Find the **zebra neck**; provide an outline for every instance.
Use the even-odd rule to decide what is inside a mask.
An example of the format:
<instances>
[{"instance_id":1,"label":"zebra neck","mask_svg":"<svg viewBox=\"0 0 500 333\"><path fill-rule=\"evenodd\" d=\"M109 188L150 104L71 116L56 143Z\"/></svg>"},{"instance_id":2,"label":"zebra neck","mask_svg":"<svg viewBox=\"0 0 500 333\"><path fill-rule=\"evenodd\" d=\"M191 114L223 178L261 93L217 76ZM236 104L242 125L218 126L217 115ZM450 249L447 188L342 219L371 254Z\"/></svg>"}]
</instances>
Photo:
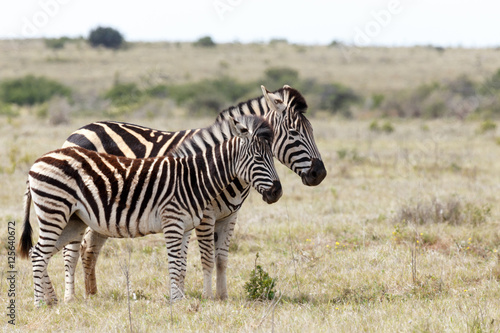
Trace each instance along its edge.
<instances>
[{"instance_id":1,"label":"zebra neck","mask_svg":"<svg viewBox=\"0 0 500 333\"><path fill-rule=\"evenodd\" d=\"M211 192L212 196L211 200L220 195L225 188L237 178L236 165L239 155L239 141L235 140L231 140L223 143L222 149L218 149L218 147L214 147L214 154L211 154L211 159L209 165L210 174L209 175L213 180L213 192ZM222 151L222 154L218 154Z\"/></svg>"},{"instance_id":2,"label":"zebra neck","mask_svg":"<svg viewBox=\"0 0 500 333\"><path fill-rule=\"evenodd\" d=\"M239 140L229 140L208 149L203 154L205 169L203 170L199 170L198 180L199 186L205 190L200 192L208 194L204 199L207 204L222 193L225 188L237 178L236 163L239 157ZM194 157L196 163L196 159L200 162L200 157Z\"/></svg>"},{"instance_id":3,"label":"zebra neck","mask_svg":"<svg viewBox=\"0 0 500 333\"><path fill-rule=\"evenodd\" d=\"M229 107L229 108L222 111L217 117L216 121L220 121L224 119L228 119L231 116L235 117L233 116L253 115L265 116L270 110L264 97L265 96L262 96L240 103L236 106Z\"/></svg>"}]
</instances>

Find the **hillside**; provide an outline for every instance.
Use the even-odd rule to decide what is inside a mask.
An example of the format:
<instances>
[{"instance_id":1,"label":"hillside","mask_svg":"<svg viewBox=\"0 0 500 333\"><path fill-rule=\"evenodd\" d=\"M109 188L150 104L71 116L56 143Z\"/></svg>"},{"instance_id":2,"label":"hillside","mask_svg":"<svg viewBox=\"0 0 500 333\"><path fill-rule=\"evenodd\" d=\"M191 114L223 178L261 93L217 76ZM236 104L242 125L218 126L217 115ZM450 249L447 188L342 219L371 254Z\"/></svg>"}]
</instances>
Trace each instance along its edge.
<instances>
[{"instance_id":1,"label":"hillside","mask_svg":"<svg viewBox=\"0 0 500 333\"><path fill-rule=\"evenodd\" d=\"M284 43L270 44L225 44L212 48L197 48L188 43L132 43L126 50L114 51L103 49L92 49L83 41L67 43L63 49L55 51L47 48L42 40L30 40L16 41L0 40L0 79L19 77L28 74L43 75L61 81L83 94L109 89L117 78L124 81L143 82L147 81L171 83L179 83L215 77L222 74L244 81L256 80L262 77L265 70L271 67L290 67L297 70L301 78L315 80L321 83L339 82L361 93L384 93L414 88L424 83L449 80L465 74L478 82L500 68L500 51L493 49L450 49L442 50L431 47L391 48L360 48L292 45Z\"/></svg>"}]
</instances>

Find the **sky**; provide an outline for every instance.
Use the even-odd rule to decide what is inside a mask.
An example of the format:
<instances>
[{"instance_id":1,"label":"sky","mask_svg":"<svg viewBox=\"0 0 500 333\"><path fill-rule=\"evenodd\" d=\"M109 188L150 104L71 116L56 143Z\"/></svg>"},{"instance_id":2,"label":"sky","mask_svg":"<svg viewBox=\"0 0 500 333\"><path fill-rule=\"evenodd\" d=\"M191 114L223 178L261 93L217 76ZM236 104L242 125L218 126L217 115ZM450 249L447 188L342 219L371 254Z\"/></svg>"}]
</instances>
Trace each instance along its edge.
<instances>
[{"instance_id":1,"label":"sky","mask_svg":"<svg viewBox=\"0 0 500 333\"><path fill-rule=\"evenodd\" d=\"M291 43L310 44L329 44L334 40L355 46L367 46L371 45L392 46L430 45L450 47L500 47L500 1L492 0L344 0L312 0L308 1L288 0L147 0L135 1L101 0L30 0L14 1L0 0L0 39L19 38L49 38L65 36L71 37L88 36L90 30L98 26L110 26L121 32L127 41L193 41L208 34L216 43L233 42L267 42L272 39L285 39Z\"/></svg>"}]
</instances>

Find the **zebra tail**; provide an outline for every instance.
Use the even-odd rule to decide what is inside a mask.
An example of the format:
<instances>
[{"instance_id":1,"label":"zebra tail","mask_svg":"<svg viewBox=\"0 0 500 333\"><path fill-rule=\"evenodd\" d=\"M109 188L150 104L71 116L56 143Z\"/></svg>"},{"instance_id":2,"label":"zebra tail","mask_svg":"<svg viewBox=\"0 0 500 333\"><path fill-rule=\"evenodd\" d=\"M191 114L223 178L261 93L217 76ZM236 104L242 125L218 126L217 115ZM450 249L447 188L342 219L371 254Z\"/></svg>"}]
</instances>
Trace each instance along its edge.
<instances>
[{"instance_id":1,"label":"zebra tail","mask_svg":"<svg viewBox=\"0 0 500 333\"><path fill-rule=\"evenodd\" d=\"M27 187L26 192L24 198L24 221L22 234L19 242L18 253L22 259L28 259L30 251L33 246L32 233L32 228L30 222L30 208L32 199L30 190L29 181L27 181Z\"/></svg>"}]
</instances>

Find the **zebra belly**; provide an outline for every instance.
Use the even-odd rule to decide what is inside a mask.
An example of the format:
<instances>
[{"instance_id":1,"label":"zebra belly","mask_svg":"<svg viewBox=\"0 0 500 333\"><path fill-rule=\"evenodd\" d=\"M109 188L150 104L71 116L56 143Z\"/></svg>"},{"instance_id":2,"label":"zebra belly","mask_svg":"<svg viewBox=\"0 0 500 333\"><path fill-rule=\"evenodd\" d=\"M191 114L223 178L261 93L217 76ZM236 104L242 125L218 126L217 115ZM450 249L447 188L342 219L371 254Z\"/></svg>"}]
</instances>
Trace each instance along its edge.
<instances>
[{"instance_id":1,"label":"zebra belly","mask_svg":"<svg viewBox=\"0 0 500 333\"><path fill-rule=\"evenodd\" d=\"M156 233L162 232L161 225L161 220L156 212L149 212L136 219L130 219L128 225L123 217L118 224L117 222L116 215L112 214L108 220L104 219L98 220L89 216L86 211L80 204L77 204L75 214L89 227L103 236L115 238L134 238Z\"/></svg>"}]
</instances>

